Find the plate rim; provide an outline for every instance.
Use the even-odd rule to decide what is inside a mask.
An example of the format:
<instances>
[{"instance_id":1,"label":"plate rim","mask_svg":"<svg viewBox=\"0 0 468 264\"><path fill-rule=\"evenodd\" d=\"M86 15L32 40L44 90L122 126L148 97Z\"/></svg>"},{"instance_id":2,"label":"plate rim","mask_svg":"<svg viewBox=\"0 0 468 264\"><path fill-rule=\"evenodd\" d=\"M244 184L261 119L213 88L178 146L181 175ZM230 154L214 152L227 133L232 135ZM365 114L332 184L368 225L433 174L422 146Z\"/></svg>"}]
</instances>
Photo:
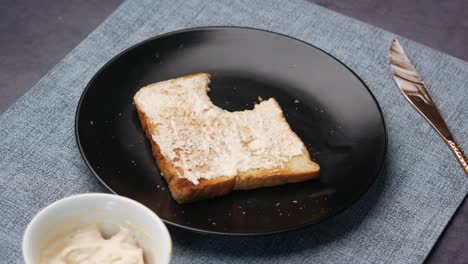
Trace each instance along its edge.
<instances>
[{"instance_id":1,"label":"plate rim","mask_svg":"<svg viewBox=\"0 0 468 264\"><path fill-rule=\"evenodd\" d=\"M366 89L376 105L382 122L384 138L383 154L377 171L368 185L365 191L345 204L342 208L321 219L285 228L272 231L251 233L245 232L226 232L206 230L183 225L161 218L162 221L166 224L201 234L238 237L261 236L267 236L301 229L321 223L337 216L355 204L367 194L375 183L377 179L381 176L385 161L387 157L388 143L388 133L386 123L382 109L377 99L370 89L366 82L355 72L348 66L336 57L322 49L312 44L298 38L281 33L265 29L251 27L237 26L227 26L220 25L216 26L202 26L185 28L167 32L143 40L126 48L113 57L99 68L99 69L87 83L80 96L75 112L75 123L74 121L75 139L81 156L88 168L106 189L116 195L120 195L111 188L99 175L94 169L85 154L80 140L80 136L78 131L79 123L79 117L83 102L89 89L100 74L117 60L132 50L152 41L169 36L189 32L193 32L205 30L225 29L223 30L237 29L262 32L282 36L306 45L319 51L328 56L343 66L359 80ZM134 198L126 197L132 199Z\"/></svg>"}]
</instances>

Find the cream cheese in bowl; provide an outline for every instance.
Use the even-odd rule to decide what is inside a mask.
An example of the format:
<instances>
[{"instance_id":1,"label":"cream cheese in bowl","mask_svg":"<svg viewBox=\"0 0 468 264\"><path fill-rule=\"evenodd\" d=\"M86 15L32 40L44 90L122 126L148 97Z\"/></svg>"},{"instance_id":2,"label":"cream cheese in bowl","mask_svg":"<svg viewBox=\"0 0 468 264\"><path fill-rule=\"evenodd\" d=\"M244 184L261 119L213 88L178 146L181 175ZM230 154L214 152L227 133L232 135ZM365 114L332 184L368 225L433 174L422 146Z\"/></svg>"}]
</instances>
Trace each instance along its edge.
<instances>
[{"instance_id":1,"label":"cream cheese in bowl","mask_svg":"<svg viewBox=\"0 0 468 264\"><path fill-rule=\"evenodd\" d=\"M26 264L85 264L96 263L105 264L109 263L118 264L154 264L158 263L166 264L170 262L172 247L171 239L168 231L161 219L152 211L143 205L133 200L118 195L94 193L71 196L55 202L43 209L31 220L23 236L23 254Z\"/></svg>"},{"instance_id":2,"label":"cream cheese in bowl","mask_svg":"<svg viewBox=\"0 0 468 264\"><path fill-rule=\"evenodd\" d=\"M119 231L115 234L108 238L104 237L96 224L80 228L54 241L43 250L40 257L40 264L91 264L95 263L108 264L144 264L143 251L138 245L136 240L130 230L124 227L119 227Z\"/></svg>"}]
</instances>

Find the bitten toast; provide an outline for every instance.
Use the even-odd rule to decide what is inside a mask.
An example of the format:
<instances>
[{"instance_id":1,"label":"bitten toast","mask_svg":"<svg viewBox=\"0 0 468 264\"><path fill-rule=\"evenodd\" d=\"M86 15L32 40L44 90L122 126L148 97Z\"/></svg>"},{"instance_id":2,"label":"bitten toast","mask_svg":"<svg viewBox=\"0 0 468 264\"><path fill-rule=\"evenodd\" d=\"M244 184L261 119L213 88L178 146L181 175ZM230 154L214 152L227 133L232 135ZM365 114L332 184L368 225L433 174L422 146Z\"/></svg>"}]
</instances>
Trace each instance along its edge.
<instances>
[{"instance_id":1,"label":"bitten toast","mask_svg":"<svg viewBox=\"0 0 468 264\"><path fill-rule=\"evenodd\" d=\"M253 110L230 112L215 106L208 97L210 74L198 73L149 85L140 89L133 98L143 128L152 146L152 152L161 173L167 182L173 198L180 203L184 203L221 196L235 190L244 190L304 181L318 177L320 166L312 161L305 146L298 136L293 132L285 119L281 108L275 99L271 98L256 104Z\"/></svg>"}]
</instances>

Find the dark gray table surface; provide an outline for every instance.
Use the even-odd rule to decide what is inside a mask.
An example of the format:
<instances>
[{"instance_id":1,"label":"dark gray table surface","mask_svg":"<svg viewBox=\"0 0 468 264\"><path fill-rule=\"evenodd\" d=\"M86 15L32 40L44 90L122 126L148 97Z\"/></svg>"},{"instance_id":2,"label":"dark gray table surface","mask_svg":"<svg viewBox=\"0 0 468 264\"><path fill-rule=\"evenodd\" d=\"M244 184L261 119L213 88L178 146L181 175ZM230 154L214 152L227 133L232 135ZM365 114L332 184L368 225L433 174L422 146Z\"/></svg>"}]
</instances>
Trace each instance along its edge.
<instances>
[{"instance_id":1,"label":"dark gray table surface","mask_svg":"<svg viewBox=\"0 0 468 264\"><path fill-rule=\"evenodd\" d=\"M4 111L31 87L95 28L120 4L123 0L71 0L67 1L53 0L36 1L32 0L1 0L0 8L0 113ZM416 1L398 0L357 0L351 1L341 0L308 0L368 23L396 33L464 60L468 60L468 2L464 0L441 1L437 0ZM468 203L466 198L427 259L426 263L468 263Z\"/></svg>"}]
</instances>

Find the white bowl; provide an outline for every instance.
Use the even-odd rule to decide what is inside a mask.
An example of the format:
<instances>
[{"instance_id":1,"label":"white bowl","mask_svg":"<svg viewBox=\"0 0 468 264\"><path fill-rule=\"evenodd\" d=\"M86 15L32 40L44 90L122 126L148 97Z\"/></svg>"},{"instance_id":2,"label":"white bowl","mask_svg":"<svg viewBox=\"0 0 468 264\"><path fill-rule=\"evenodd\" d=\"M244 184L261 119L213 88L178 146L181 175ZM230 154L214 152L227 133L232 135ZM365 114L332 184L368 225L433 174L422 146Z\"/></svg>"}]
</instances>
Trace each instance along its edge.
<instances>
[{"instance_id":1,"label":"white bowl","mask_svg":"<svg viewBox=\"0 0 468 264\"><path fill-rule=\"evenodd\" d=\"M143 249L145 260L147 264L163 263L169 263L171 257L172 245L171 239L168 231L161 219L152 211L143 205L133 200L117 195L97 193L84 194L76 195L59 200L51 204L38 213L32 220L27 227L23 237L22 250L26 264L35 264L39 263L40 254L49 243L61 236L65 235L78 228L92 224L97 224L105 235L110 235L118 230L118 226L123 226L131 230L135 237L139 246Z\"/></svg>"}]
</instances>

